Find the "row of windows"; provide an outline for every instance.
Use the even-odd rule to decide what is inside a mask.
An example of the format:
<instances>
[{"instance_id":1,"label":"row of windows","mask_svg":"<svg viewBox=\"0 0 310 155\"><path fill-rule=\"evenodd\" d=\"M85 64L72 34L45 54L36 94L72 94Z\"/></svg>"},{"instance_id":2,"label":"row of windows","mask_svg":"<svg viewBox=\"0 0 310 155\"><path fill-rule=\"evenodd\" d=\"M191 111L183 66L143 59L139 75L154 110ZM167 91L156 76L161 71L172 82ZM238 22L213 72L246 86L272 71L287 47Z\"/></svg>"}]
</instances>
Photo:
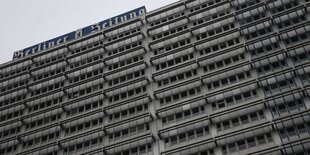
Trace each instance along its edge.
<instances>
[{"instance_id":1,"label":"row of windows","mask_svg":"<svg viewBox=\"0 0 310 155\"><path fill-rule=\"evenodd\" d=\"M66 56L62 55L58 55L47 59L41 60L43 61L36 62L36 67L43 66L43 65L52 63L56 61L64 58Z\"/></svg>"},{"instance_id":2,"label":"row of windows","mask_svg":"<svg viewBox=\"0 0 310 155\"><path fill-rule=\"evenodd\" d=\"M2 149L0 149L0 154L4 154L2 155L6 154L9 154L15 152L17 149L17 145L12 145L14 146L9 146Z\"/></svg>"},{"instance_id":3,"label":"row of windows","mask_svg":"<svg viewBox=\"0 0 310 155\"><path fill-rule=\"evenodd\" d=\"M200 25L209 21L214 20L218 18L222 17L228 14L230 14L230 10L228 9L220 12L217 12L213 14L206 17L204 17L195 21L193 21L193 26Z\"/></svg>"},{"instance_id":4,"label":"row of windows","mask_svg":"<svg viewBox=\"0 0 310 155\"><path fill-rule=\"evenodd\" d=\"M19 74L20 73L25 72L31 69L31 64L26 65L28 66L24 66L20 68L13 70L8 73L2 74L0 74L1 79L4 78L15 75L15 74Z\"/></svg>"},{"instance_id":5,"label":"row of windows","mask_svg":"<svg viewBox=\"0 0 310 155\"><path fill-rule=\"evenodd\" d=\"M76 68L80 66L82 66L98 60L101 59L103 59L103 55L99 54L97 55L96 55L80 60L76 62L71 63L70 61L70 67L71 69Z\"/></svg>"},{"instance_id":6,"label":"row of windows","mask_svg":"<svg viewBox=\"0 0 310 155\"><path fill-rule=\"evenodd\" d=\"M245 24L253 22L265 17L266 17L266 13L264 12L260 12L254 15L249 16L241 20L239 20L239 21L241 25L245 25ZM251 13L250 11L249 13Z\"/></svg>"},{"instance_id":7,"label":"row of windows","mask_svg":"<svg viewBox=\"0 0 310 155\"><path fill-rule=\"evenodd\" d=\"M261 119L265 118L264 113L263 111L259 111L255 112L240 116L236 118L234 118L224 121L220 123L217 123L217 129L218 131L231 130L233 128L240 126L257 121L257 120L261 120Z\"/></svg>"},{"instance_id":8,"label":"row of windows","mask_svg":"<svg viewBox=\"0 0 310 155\"><path fill-rule=\"evenodd\" d=\"M185 142L190 141L194 139L198 139L210 134L209 131L209 127L205 126L207 127L204 127L192 130L173 136L170 137L165 139L165 146L167 147L179 144Z\"/></svg>"},{"instance_id":9,"label":"row of windows","mask_svg":"<svg viewBox=\"0 0 310 155\"><path fill-rule=\"evenodd\" d=\"M204 106L200 106L200 107L193 108L188 110L177 113L166 117L162 118L162 121L163 125L171 125L169 124L173 123L185 120L201 114L204 114L205 112L205 108Z\"/></svg>"},{"instance_id":10,"label":"row of windows","mask_svg":"<svg viewBox=\"0 0 310 155\"><path fill-rule=\"evenodd\" d=\"M202 4L201 5L194 8L192 8L191 7L190 12L195 12L199 10L203 9L207 7L213 6L214 4L219 3L222 1L220 0L211 0L213 1L209 1Z\"/></svg>"},{"instance_id":11,"label":"row of windows","mask_svg":"<svg viewBox=\"0 0 310 155\"><path fill-rule=\"evenodd\" d=\"M141 29L139 28L134 28L136 29L132 29L130 30L116 35L108 38L108 42L109 42L119 39L123 38L132 34L134 34L141 31Z\"/></svg>"},{"instance_id":12,"label":"row of windows","mask_svg":"<svg viewBox=\"0 0 310 155\"><path fill-rule=\"evenodd\" d=\"M297 53L296 51L296 55L292 56L292 59L294 63L301 63L310 59L310 51L306 51L306 48L305 50L304 48L302 53Z\"/></svg>"},{"instance_id":13,"label":"row of windows","mask_svg":"<svg viewBox=\"0 0 310 155\"><path fill-rule=\"evenodd\" d=\"M142 124L128 128L129 129L124 129L120 131L113 133L109 135L109 140L112 141L122 140L127 137L133 137L131 136L136 135L141 133L145 133L145 132L150 130L149 124L147 122L146 124Z\"/></svg>"},{"instance_id":14,"label":"row of windows","mask_svg":"<svg viewBox=\"0 0 310 155\"><path fill-rule=\"evenodd\" d=\"M203 67L204 71L207 72L208 72L218 69L232 65L245 59L245 58L244 54L239 54L241 55L232 56L234 57L227 58L223 60L218 61L214 63L209 64Z\"/></svg>"},{"instance_id":15,"label":"row of windows","mask_svg":"<svg viewBox=\"0 0 310 155\"><path fill-rule=\"evenodd\" d=\"M4 138L3 139L8 136L10 135L14 135L14 136L18 134L20 131L20 127L18 127L20 126L9 129L5 130L2 132L0 132L0 138Z\"/></svg>"},{"instance_id":16,"label":"row of windows","mask_svg":"<svg viewBox=\"0 0 310 155\"><path fill-rule=\"evenodd\" d=\"M48 153L42 153L42 155L57 155L59 153L56 151Z\"/></svg>"},{"instance_id":17,"label":"row of windows","mask_svg":"<svg viewBox=\"0 0 310 155\"><path fill-rule=\"evenodd\" d=\"M90 78L103 73L103 69L102 68L98 68L100 69L93 70L89 72L82 74L78 74L78 76L71 78L69 78L69 83L75 83L83 80L86 79Z\"/></svg>"},{"instance_id":18,"label":"row of windows","mask_svg":"<svg viewBox=\"0 0 310 155\"><path fill-rule=\"evenodd\" d=\"M91 86L87 88L81 89L71 93L68 93L68 99L72 99L77 98L84 95L89 94L96 91L100 89L103 89L103 85L102 83L100 84L96 84L98 85Z\"/></svg>"},{"instance_id":19,"label":"row of windows","mask_svg":"<svg viewBox=\"0 0 310 155\"><path fill-rule=\"evenodd\" d=\"M300 34L296 34L295 36L287 38L288 39L284 39L284 43L287 45L297 44L295 43L300 42L302 41L310 38L310 31L307 32L307 31L304 33Z\"/></svg>"},{"instance_id":20,"label":"row of windows","mask_svg":"<svg viewBox=\"0 0 310 155\"><path fill-rule=\"evenodd\" d=\"M305 108L305 106L302 100L303 99L298 99L288 102L286 102L282 104L279 104L275 106L271 107L272 116L275 117L280 116L287 113L291 113L297 110L297 109L300 110L301 108Z\"/></svg>"},{"instance_id":21,"label":"row of windows","mask_svg":"<svg viewBox=\"0 0 310 155\"><path fill-rule=\"evenodd\" d=\"M284 4L284 3L282 0L280 1L282 4L278 6L271 9L270 10L272 14L278 13L284 11L288 9L290 9L294 7L299 5L298 2L299 1L289 1L288 3ZM269 6L273 4L275 3L270 3ZM277 2L279 2L278 0Z\"/></svg>"},{"instance_id":22,"label":"row of windows","mask_svg":"<svg viewBox=\"0 0 310 155\"><path fill-rule=\"evenodd\" d=\"M160 24L165 23L172 20L180 17L185 15L185 12L180 12L175 14L174 14L170 16L163 18L160 19L160 20L150 23L151 27L153 27Z\"/></svg>"},{"instance_id":23,"label":"row of windows","mask_svg":"<svg viewBox=\"0 0 310 155\"><path fill-rule=\"evenodd\" d=\"M265 27L267 28L263 28L250 33L245 35L246 40L248 40L253 39L266 34L269 33L273 32L272 31L272 28L270 27Z\"/></svg>"},{"instance_id":24,"label":"row of windows","mask_svg":"<svg viewBox=\"0 0 310 155\"><path fill-rule=\"evenodd\" d=\"M211 105L212 105L212 109L215 110L231 106L232 105L233 105L245 102L246 101L256 98L257 93L256 90L251 90L253 91L248 91L240 94L225 98L221 100L215 101L217 102L212 102Z\"/></svg>"},{"instance_id":25,"label":"row of windows","mask_svg":"<svg viewBox=\"0 0 310 155\"><path fill-rule=\"evenodd\" d=\"M170 67L186 61L193 59L194 57L193 53L191 53L186 55L170 60L166 62L164 62L155 66L156 67L156 71L164 69L168 67Z\"/></svg>"},{"instance_id":26,"label":"row of windows","mask_svg":"<svg viewBox=\"0 0 310 155\"><path fill-rule=\"evenodd\" d=\"M302 14L303 15L300 15L294 18L288 18L287 20L283 21L280 19L282 18L278 18L281 20L281 22L277 24L277 27L280 29L285 28L290 26L301 22L306 20L306 16Z\"/></svg>"},{"instance_id":27,"label":"row of windows","mask_svg":"<svg viewBox=\"0 0 310 155\"><path fill-rule=\"evenodd\" d=\"M116 49L112 51L109 51L108 54L109 56L114 55L119 53L123 53L129 50L142 45L142 43L143 42L139 41L137 42L136 42L123 46Z\"/></svg>"},{"instance_id":28,"label":"row of windows","mask_svg":"<svg viewBox=\"0 0 310 155\"><path fill-rule=\"evenodd\" d=\"M270 133L266 133L268 134L265 134L249 138L245 139L246 140L241 140L237 142L229 144L228 145L222 146L222 150L224 154L229 154L240 151L261 145L263 145L269 143L273 141Z\"/></svg>"},{"instance_id":29,"label":"row of windows","mask_svg":"<svg viewBox=\"0 0 310 155\"><path fill-rule=\"evenodd\" d=\"M103 104L103 100L98 100L100 101L95 101L91 103L86 103L88 104L83 103L80 105L79 106L79 107L71 109L67 111L67 117L73 116L81 113L89 111L98 107L101 107Z\"/></svg>"},{"instance_id":30,"label":"row of windows","mask_svg":"<svg viewBox=\"0 0 310 155\"><path fill-rule=\"evenodd\" d=\"M120 84L133 79L136 78L143 76L145 74L144 70L139 70L141 71L137 71L133 73L129 73L123 76L117 78L113 78L115 79L109 81L109 86L111 86L115 85Z\"/></svg>"},{"instance_id":31,"label":"row of windows","mask_svg":"<svg viewBox=\"0 0 310 155\"><path fill-rule=\"evenodd\" d=\"M55 97L54 99L45 101L43 100L41 103L33 105L34 106L29 106L28 109L28 113L44 109L57 104L62 103L63 99L63 97L59 97L57 98Z\"/></svg>"},{"instance_id":32,"label":"row of windows","mask_svg":"<svg viewBox=\"0 0 310 155\"><path fill-rule=\"evenodd\" d=\"M154 51L154 55L156 55L166 52L170 51L179 47L181 47L191 43L190 39L187 39L171 44L165 46L157 49L155 50Z\"/></svg>"},{"instance_id":33,"label":"row of windows","mask_svg":"<svg viewBox=\"0 0 310 155\"><path fill-rule=\"evenodd\" d=\"M47 70L49 71L42 74L36 75L33 77L33 81L37 81L42 79L47 78L51 76L59 74L63 72L65 72L66 67L61 67L63 68L59 68L54 70Z\"/></svg>"},{"instance_id":34,"label":"row of windows","mask_svg":"<svg viewBox=\"0 0 310 155\"><path fill-rule=\"evenodd\" d=\"M249 50L249 53L252 55L250 56L254 56L255 57L265 53L269 53L270 52L275 51L275 50L280 48L279 44L276 42L277 43L267 44L269 45L264 45L261 47L254 48L253 50Z\"/></svg>"},{"instance_id":35,"label":"row of windows","mask_svg":"<svg viewBox=\"0 0 310 155\"><path fill-rule=\"evenodd\" d=\"M15 83L5 86L1 88L1 92L9 91L10 90L21 86L26 85L29 83L29 79L24 79L26 80L16 81L15 82Z\"/></svg>"},{"instance_id":36,"label":"row of windows","mask_svg":"<svg viewBox=\"0 0 310 155\"><path fill-rule=\"evenodd\" d=\"M146 86L141 86L143 87L136 88L132 90L130 90L126 92L124 92L120 94L113 95L113 96L109 98L110 103L111 103L121 100L131 97L135 95L137 95L141 93L146 92Z\"/></svg>"},{"instance_id":37,"label":"row of windows","mask_svg":"<svg viewBox=\"0 0 310 155\"><path fill-rule=\"evenodd\" d=\"M96 47L100 45L100 44L104 44L103 43L102 41L97 41L99 42L91 43L93 44L89 43L85 46L82 47L75 50L72 50L71 54L73 55L74 54L79 53L88 49L93 49L91 48Z\"/></svg>"},{"instance_id":38,"label":"row of windows","mask_svg":"<svg viewBox=\"0 0 310 155\"><path fill-rule=\"evenodd\" d=\"M244 3L236 5L235 8L237 11L243 9L247 8L254 5L261 2L259 1L261 0L248 0L250 1L245 1Z\"/></svg>"},{"instance_id":39,"label":"row of windows","mask_svg":"<svg viewBox=\"0 0 310 155\"><path fill-rule=\"evenodd\" d=\"M208 90L213 90L218 88L227 86L232 84L237 83L241 81L245 81L243 80L250 78L251 76L250 72L248 70L247 72L241 73L237 75L233 75L226 78L220 79L217 81L210 83L207 84Z\"/></svg>"},{"instance_id":40,"label":"row of windows","mask_svg":"<svg viewBox=\"0 0 310 155\"><path fill-rule=\"evenodd\" d=\"M93 148L97 146L100 146L103 140L103 137L98 137L94 138L90 140L86 140L82 142L68 147L69 148L64 148L64 152L66 153L70 153L75 151L76 152L77 152L91 148Z\"/></svg>"},{"instance_id":41,"label":"row of windows","mask_svg":"<svg viewBox=\"0 0 310 155\"><path fill-rule=\"evenodd\" d=\"M62 80L61 82L55 83L51 85L38 89L34 90L31 91L31 96L33 96L41 94L48 92L49 92L56 89L61 88L64 86L64 82Z\"/></svg>"},{"instance_id":42,"label":"row of windows","mask_svg":"<svg viewBox=\"0 0 310 155\"><path fill-rule=\"evenodd\" d=\"M121 61L116 63L113 63L115 64L109 66L108 69L111 70L116 69L120 67L124 67L123 66L131 64L137 62L141 60L143 60L143 56L141 55L137 56Z\"/></svg>"},{"instance_id":43,"label":"row of windows","mask_svg":"<svg viewBox=\"0 0 310 155\"><path fill-rule=\"evenodd\" d=\"M180 32L188 28L188 26L186 25L182 25L184 26L175 27L177 28L169 29L169 30L159 34L154 35L153 37L152 35L152 40L155 40L167 37L168 36L174 34L178 32Z\"/></svg>"},{"instance_id":44,"label":"row of windows","mask_svg":"<svg viewBox=\"0 0 310 155\"><path fill-rule=\"evenodd\" d=\"M296 136L298 136L300 139L302 134L307 133L308 136L309 134L309 127L310 123L308 122L309 123L304 122L303 124L295 125L290 127L286 127L278 131L281 139L283 140L284 139L288 139L288 140L293 137Z\"/></svg>"},{"instance_id":45,"label":"row of windows","mask_svg":"<svg viewBox=\"0 0 310 155\"><path fill-rule=\"evenodd\" d=\"M198 70L194 69L193 70L186 72L178 74L174 76L172 76L168 78L161 80L157 82L158 86L158 87L165 86L169 84L172 84L177 82L182 81L186 79L190 78L197 75L197 71Z\"/></svg>"},{"instance_id":46,"label":"row of windows","mask_svg":"<svg viewBox=\"0 0 310 155\"><path fill-rule=\"evenodd\" d=\"M293 79L288 79L284 80L275 82L277 83L268 84L268 85L263 87L263 89L265 93L266 94L268 95L274 93L281 91L282 91L288 88L295 87L295 83L294 83Z\"/></svg>"},{"instance_id":47,"label":"row of windows","mask_svg":"<svg viewBox=\"0 0 310 155\"><path fill-rule=\"evenodd\" d=\"M225 42L224 42L214 45L211 47L206 48L200 51L200 55L204 55L215 52L219 50L222 50L234 45L240 43L240 40L238 38L234 38L236 39L229 40Z\"/></svg>"},{"instance_id":48,"label":"row of windows","mask_svg":"<svg viewBox=\"0 0 310 155\"><path fill-rule=\"evenodd\" d=\"M88 129L98 127L96 126L102 125L103 121L103 118L98 118L96 119L91 120L89 121L81 123L83 124L78 124L65 129L66 136L67 135L72 134L83 131Z\"/></svg>"},{"instance_id":49,"label":"row of windows","mask_svg":"<svg viewBox=\"0 0 310 155\"><path fill-rule=\"evenodd\" d=\"M180 99L184 99L195 95L201 93L201 91L200 87L196 87L198 88L194 88L187 90L174 94L171 95L164 98L161 98L160 100L160 104L161 106L171 104L172 102L174 103L180 100Z\"/></svg>"},{"instance_id":50,"label":"row of windows","mask_svg":"<svg viewBox=\"0 0 310 155\"><path fill-rule=\"evenodd\" d=\"M37 138L26 141L23 142L23 148L24 148L27 147L25 148L32 147L38 145L42 145L44 143L55 140L56 139L59 137L59 131L54 133L49 133L48 135L37 137Z\"/></svg>"},{"instance_id":51,"label":"row of windows","mask_svg":"<svg viewBox=\"0 0 310 155\"><path fill-rule=\"evenodd\" d=\"M213 149L209 149L209 150L202 151L194 153L189 154L191 155L214 155L214 150Z\"/></svg>"},{"instance_id":52,"label":"row of windows","mask_svg":"<svg viewBox=\"0 0 310 155\"><path fill-rule=\"evenodd\" d=\"M1 113L0 122L2 122L13 118L23 115L23 110L18 110L20 111L16 111L3 115Z\"/></svg>"},{"instance_id":53,"label":"row of windows","mask_svg":"<svg viewBox=\"0 0 310 155\"><path fill-rule=\"evenodd\" d=\"M143 104L145 105L141 105L134 107L124 110L123 110L120 112L115 113L111 115L109 115L109 121L116 121L120 119L122 119L138 114L143 112L148 111L148 104Z\"/></svg>"},{"instance_id":54,"label":"row of windows","mask_svg":"<svg viewBox=\"0 0 310 155\"><path fill-rule=\"evenodd\" d=\"M12 98L1 100L0 101L0 107L2 107L16 102L24 100L26 98L26 94L21 94L23 95L16 96Z\"/></svg>"},{"instance_id":55,"label":"row of windows","mask_svg":"<svg viewBox=\"0 0 310 155\"><path fill-rule=\"evenodd\" d=\"M28 123L27 122L26 127L27 130L33 128L37 128L43 125L45 125L56 121L60 119L61 119L61 114L56 114L51 116L50 116L37 120L30 122L32 123Z\"/></svg>"},{"instance_id":56,"label":"row of windows","mask_svg":"<svg viewBox=\"0 0 310 155\"><path fill-rule=\"evenodd\" d=\"M128 150L123 151L118 153L115 153L115 155L138 155L148 153L146 154L151 154L153 153L149 153L147 152L152 152L152 148L151 144L144 144L146 145L141 145L138 147L132 148Z\"/></svg>"},{"instance_id":57,"label":"row of windows","mask_svg":"<svg viewBox=\"0 0 310 155\"><path fill-rule=\"evenodd\" d=\"M234 24L228 24L226 25L225 25L221 27L215 28L217 29L210 30L207 32L201 33L198 35L196 35L196 39L197 41L203 39L216 35L234 28L235 27Z\"/></svg>"},{"instance_id":58,"label":"row of windows","mask_svg":"<svg viewBox=\"0 0 310 155\"><path fill-rule=\"evenodd\" d=\"M280 61L273 62L257 68L256 70L257 70L258 75L267 74L265 73L273 72L280 68L283 68L287 66L286 60L278 60Z\"/></svg>"},{"instance_id":59,"label":"row of windows","mask_svg":"<svg viewBox=\"0 0 310 155\"><path fill-rule=\"evenodd\" d=\"M310 83L310 73L306 73L298 76L300 77L300 78L304 86L305 85L306 85Z\"/></svg>"}]
</instances>

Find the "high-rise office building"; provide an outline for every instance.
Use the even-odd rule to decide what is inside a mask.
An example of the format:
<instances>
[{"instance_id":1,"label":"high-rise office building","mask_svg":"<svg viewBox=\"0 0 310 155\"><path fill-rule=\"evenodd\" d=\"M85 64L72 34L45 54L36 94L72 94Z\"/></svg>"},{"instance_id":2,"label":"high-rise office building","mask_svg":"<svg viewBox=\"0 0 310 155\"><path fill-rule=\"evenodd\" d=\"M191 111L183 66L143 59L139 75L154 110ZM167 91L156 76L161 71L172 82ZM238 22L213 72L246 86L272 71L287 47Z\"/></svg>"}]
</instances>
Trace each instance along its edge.
<instances>
[{"instance_id":1,"label":"high-rise office building","mask_svg":"<svg viewBox=\"0 0 310 155\"><path fill-rule=\"evenodd\" d=\"M96 154L113 155L209 155L270 154L275 155L310 154L310 14L310 0L181 0L177 2L147 13L143 7L99 23L14 53L14 60L0 65L0 154L37 155Z\"/></svg>"}]
</instances>

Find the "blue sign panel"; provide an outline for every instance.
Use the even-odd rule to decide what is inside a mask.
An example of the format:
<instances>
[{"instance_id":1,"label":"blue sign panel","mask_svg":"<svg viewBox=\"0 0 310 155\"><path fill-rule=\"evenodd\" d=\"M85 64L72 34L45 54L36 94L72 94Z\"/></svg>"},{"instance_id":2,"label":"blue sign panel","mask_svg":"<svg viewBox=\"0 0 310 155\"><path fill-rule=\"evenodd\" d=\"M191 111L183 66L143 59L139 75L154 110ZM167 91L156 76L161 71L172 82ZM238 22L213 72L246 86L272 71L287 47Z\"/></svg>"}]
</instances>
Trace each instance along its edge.
<instances>
[{"instance_id":1,"label":"blue sign panel","mask_svg":"<svg viewBox=\"0 0 310 155\"><path fill-rule=\"evenodd\" d=\"M83 28L58 37L38 44L32 46L18 51L14 52L13 56L13 60L19 58L42 51L55 46L81 37L103 29L110 26L120 23L135 17L142 15L146 13L146 8L143 6L138 8L120 15L111 18L94 24Z\"/></svg>"}]
</instances>

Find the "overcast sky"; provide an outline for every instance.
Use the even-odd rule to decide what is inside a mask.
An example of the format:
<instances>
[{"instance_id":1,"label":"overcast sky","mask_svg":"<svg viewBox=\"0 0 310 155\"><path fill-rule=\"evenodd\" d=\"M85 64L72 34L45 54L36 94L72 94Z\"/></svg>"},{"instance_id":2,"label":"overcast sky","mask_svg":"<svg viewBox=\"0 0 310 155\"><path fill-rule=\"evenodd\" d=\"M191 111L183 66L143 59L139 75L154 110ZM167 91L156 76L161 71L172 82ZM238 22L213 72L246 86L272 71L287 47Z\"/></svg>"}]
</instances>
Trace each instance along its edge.
<instances>
[{"instance_id":1,"label":"overcast sky","mask_svg":"<svg viewBox=\"0 0 310 155\"><path fill-rule=\"evenodd\" d=\"M12 60L13 52L59 36L92 24L126 12L145 5L148 12L158 8L177 1L179 0L1 0L0 5L0 64Z\"/></svg>"}]
</instances>

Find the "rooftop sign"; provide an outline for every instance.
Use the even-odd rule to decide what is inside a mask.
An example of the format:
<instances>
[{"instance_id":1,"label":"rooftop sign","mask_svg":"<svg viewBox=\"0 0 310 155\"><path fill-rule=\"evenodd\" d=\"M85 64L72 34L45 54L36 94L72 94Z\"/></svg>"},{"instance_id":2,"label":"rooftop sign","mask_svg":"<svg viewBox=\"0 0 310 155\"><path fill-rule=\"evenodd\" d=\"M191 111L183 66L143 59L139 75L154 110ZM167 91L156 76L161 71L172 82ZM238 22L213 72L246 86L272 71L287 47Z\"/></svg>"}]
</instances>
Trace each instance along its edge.
<instances>
[{"instance_id":1,"label":"rooftop sign","mask_svg":"<svg viewBox=\"0 0 310 155\"><path fill-rule=\"evenodd\" d=\"M40 52L44 50L48 49L57 45L62 44L92 33L117 24L125 21L138 16L145 14L146 10L147 9L143 6L125 13L111 18L94 24L75 31L66 34L47 41L40 43L24 49L14 52L13 56L13 60L19 58L21 58L25 56Z\"/></svg>"}]
</instances>

